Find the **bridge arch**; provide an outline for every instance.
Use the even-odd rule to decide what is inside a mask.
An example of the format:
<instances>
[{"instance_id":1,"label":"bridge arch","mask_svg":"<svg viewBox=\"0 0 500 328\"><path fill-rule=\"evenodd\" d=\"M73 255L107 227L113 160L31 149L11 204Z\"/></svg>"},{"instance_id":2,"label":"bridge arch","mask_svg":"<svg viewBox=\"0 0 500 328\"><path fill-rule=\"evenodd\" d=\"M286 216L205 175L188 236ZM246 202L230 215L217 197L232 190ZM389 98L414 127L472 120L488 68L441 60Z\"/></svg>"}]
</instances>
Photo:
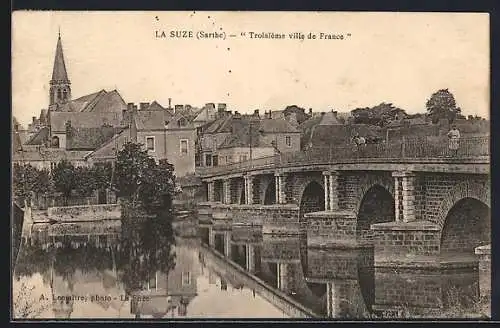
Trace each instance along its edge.
<instances>
[{"instance_id":1,"label":"bridge arch","mask_svg":"<svg viewBox=\"0 0 500 328\"><path fill-rule=\"evenodd\" d=\"M374 184L365 192L360 204L358 211L356 223L356 229L357 237L363 240L372 240L373 234L370 228L372 224L395 221L395 201L393 196L387 188L379 184Z\"/></svg>"},{"instance_id":2,"label":"bridge arch","mask_svg":"<svg viewBox=\"0 0 500 328\"><path fill-rule=\"evenodd\" d=\"M275 204L276 202L276 186L274 181L270 181L267 185L264 190L264 194L263 203L264 205L268 205Z\"/></svg>"},{"instance_id":3,"label":"bridge arch","mask_svg":"<svg viewBox=\"0 0 500 328\"><path fill-rule=\"evenodd\" d=\"M356 203L354 209L358 214L362 204L365 196L369 190L373 187L378 185L382 187L390 193L394 200L395 195L394 190L394 179L390 176L386 176L369 174L362 177L358 183L357 195L356 199Z\"/></svg>"},{"instance_id":4,"label":"bridge arch","mask_svg":"<svg viewBox=\"0 0 500 328\"><path fill-rule=\"evenodd\" d=\"M486 245L491 243L491 233L490 210L489 206L476 198L466 197L457 201L448 212L444 221L443 226L441 231L440 246L441 255L457 254L474 255L474 249L479 246Z\"/></svg>"},{"instance_id":5,"label":"bridge arch","mask_svg":"<svg viewBox=\"0 0 500 328\"><path fill-rule=\"evenodd\" d=\"M455 185L446 195L440 205L437 215L433 221L437 224L442 228L444 227L447 216L450 211L455 204L462 199L467 198L472 198L477 200L489 207L490 205L490 186L486 181L482 183L470 181L464 181Z\"/></svg>"},{"instance_id":6,"label":"bridge arch","mask_svg":"<svg viewBox=\"0 0 500 328\"><path fill-rule=\"evenodd\" d=\"M323 211L325 208L325 197L324 193L325 193L323 185L316 180L312 180L306 185L300 195L301 195L299 205L300 203L300 216L302 217L304 214L312 212Z\"/></svg>"}]
</instances>

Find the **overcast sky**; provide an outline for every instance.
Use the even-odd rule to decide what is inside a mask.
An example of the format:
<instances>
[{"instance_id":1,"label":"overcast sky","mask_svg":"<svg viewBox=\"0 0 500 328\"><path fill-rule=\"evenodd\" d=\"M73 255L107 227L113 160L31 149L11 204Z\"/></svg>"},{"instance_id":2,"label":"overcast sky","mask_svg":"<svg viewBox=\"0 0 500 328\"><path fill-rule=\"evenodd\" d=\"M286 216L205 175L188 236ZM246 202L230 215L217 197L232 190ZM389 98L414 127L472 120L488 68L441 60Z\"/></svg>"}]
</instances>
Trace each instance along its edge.
<instances>
[{"instance_id":1,"label":"overcast sky","mask_svg":"<svg viewBox=\"0 0 500 328\"><path fill-rule=\"evenodd\" d=\"M166 106L170 96L173 103L200 106L208 102L225 102L231 110L250 112L258 108L262 111L271 109L278 110L291 103L318 111L330 110L349 111L357 107L372 106L384 101L393 103L411 113L425 111L425 101L438 89L447 88L453 93L464 114L476 114L489 118L489 18L487 14L441 13L267 13L231 12L19 12L13 13L13 114L25 125L48 104L48 83L51 77L58 30L60 26L67 69L72 85L72 97L76 98L102 89L119 91L126 102L157 101ZM304 32L350 34L345 40L278 40L248 39L249 31L283 33ZM168 32L173 29L220 31L238 36L224 40L211 40L155 38L155 30ZM240 32L247 32L246 37L241 36Z\"/></svg>"}]
</instances>

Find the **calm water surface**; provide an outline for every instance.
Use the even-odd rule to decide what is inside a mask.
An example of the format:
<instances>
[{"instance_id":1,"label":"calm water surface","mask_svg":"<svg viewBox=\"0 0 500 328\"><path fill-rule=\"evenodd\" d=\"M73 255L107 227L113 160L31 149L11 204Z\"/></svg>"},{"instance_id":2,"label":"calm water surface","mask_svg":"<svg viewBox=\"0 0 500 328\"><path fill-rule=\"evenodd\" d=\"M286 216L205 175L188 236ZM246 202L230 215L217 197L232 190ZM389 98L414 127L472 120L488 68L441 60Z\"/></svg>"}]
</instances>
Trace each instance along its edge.
<instances>
[{"instance_id":1,"label":"calm water surface","mask_svg":"<svg viewBox=\"0 0 500 328\"><path fill-rule=\"evenodd\" d=\"M385 270L373 268L373 249L319 251L308 249L304 236L283 237L263 235L260 228L235 226L211 231L201 229L201 238L176 238L168 221L160 218L144 221L111 221L99 223L70 223L34 226L31 237L23 241L15 266L13 303L16 317L61 318L285 318L294 315L290 308L303 306L319 317L348 318L371 318L378 313L402 309L433 310L448 306L459 294L464 299L476 297L478 290L478 273L476 268L447 271L417 270ZM209 249L210 233L213 237L213 249ZM281 303L269 298L269 290Z\"/></svg>"}]
</instances>

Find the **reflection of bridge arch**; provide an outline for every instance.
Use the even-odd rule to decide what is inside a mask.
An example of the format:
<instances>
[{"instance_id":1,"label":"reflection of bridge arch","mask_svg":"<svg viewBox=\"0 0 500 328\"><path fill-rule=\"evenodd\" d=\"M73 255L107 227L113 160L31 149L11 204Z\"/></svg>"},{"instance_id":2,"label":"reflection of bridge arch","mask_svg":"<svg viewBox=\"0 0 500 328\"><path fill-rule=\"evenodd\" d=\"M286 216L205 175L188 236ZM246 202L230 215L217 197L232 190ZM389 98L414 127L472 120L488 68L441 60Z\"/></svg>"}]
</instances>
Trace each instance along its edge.
<instances>
[{"instance_id":1,"label":"reflection of bridge arch","mask_svg":"<svg viewBox=\"0 0 500 328\"><path fill-rule=\"evenodd\" d=\"M491 243L490 234L491 230L490 223L490 209L486 204L475 198L463 198L454 204L447 214L441 233L441 254L474 254L474 250L477 246L486 245Z\"/></svg>"},{"instance_id":2,"label":"reflection of bridge arch","mask_svg":"<svg viewBox=\"0 0 500 328\"><path fill-rule=\"evenodd\" d=\"M395 201L390 191L381 185L375 184L366 191L362 199L359 207L356 227L357 237L363 240L371 240L372 233L370 227L372 224L395 221Z\"/></svg>"},{"instance_id":3,"label":"reflection of bridge arch","mask_svg":"<svg viewBox=\"0 0 500 328\"><path fill-rule=\"evenodd\" d=\"M264 199L263 201L264 205L268 205L275 204L276 202L276 186L274 181L270 181L265 188L264 195Z\"/></svg>"},{"instance_id":4,"label":"reflection of bridge arch","mask_svg":"<svg viewBox=\"0 0 500 328\"><path fill-rule=\"evenodd\" d=\"M316 181L310 181L305 187L301 194L300 203L300 213L301 217L306 213L322 211L325 209L324 187Z\"/></svg>"}]
</instances>

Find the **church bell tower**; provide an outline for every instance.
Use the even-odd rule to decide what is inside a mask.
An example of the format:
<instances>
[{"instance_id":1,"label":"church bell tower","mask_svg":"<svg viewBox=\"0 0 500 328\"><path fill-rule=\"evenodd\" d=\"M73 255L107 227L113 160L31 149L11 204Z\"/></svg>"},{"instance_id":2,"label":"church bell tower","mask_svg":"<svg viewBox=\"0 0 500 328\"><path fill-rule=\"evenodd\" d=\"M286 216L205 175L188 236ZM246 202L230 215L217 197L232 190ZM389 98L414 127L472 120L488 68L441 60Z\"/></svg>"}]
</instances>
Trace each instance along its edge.
<instances>
[{"instance_id":1,"label":"church bell tower","mask_svg":"<svg viewBox=\"0 0 500 328\"><path fill-rule=\"evenodd\" d=\"M65 64L62 46L61 36L59 32L54 61L52 77L50 81L50 88L49 99L50 97L49 108L54 106L56 111L58 106L71 100L71 89L70 85L71 83L68 77Z\"/></svg>"}]
</instances>

